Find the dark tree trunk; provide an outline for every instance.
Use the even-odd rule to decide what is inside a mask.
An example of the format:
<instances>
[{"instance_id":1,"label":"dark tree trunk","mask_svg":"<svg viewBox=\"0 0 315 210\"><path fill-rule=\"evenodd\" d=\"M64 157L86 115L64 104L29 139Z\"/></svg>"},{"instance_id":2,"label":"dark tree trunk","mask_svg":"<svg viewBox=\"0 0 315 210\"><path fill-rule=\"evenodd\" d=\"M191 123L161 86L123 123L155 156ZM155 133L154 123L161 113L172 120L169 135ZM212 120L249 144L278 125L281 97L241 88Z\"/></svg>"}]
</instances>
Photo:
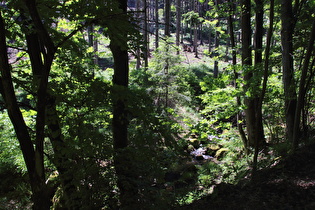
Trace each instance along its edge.
<instances>
[{"instance_id":1,"label":"dark tree trunk","mask_svg":"<svg viewBox=\"0 0 315 210\"><path fill-rule=\"evenodd\" d=\"M11 67L8 62L8 58L6 44L5 34L6 34L3 20L1 12L0 15L0 51L2 52L0 55L1 84L2 90L2 95L4 99L8 114L13 125L19 142L29 175L32 192L33 209L50 209L50 199L47 188L45 182L43 163L39 162L42 160L42 154L39 154L40 150L34 150L33 143L29 134L28 129L26 125L21 112L18 106L16 97L14 91L13 83L11 75ZM37 162L40 165L36 165Z\"/></svg>"},{"instance_id":2,"label":"dark tree trunk","mask_svg":"<svg viewBox=\"0 0 315 210\"><path fill-rule=\"evenodd\" d=\"M263 33L263 29L264 31L263 24L263 1L261 0L255 0L256 5L255 12L256 13L255 20L256 20L255 25L254 46L255 52L255 62L254 64L255 72L257 72L259 81L260 81L260 73L258 72L261 72L263 68L262 63L262 53ZM254 96L253 100L255 105L255 135L254 144L255 152L254 150L253 169L253 175L254 175L257 169L258 152L260 147L265 144L264 135L262 115L262 106L260 103L260 94L256 93ZM259 89L259 86L255 88Z\"/></svg>"},{"instance_id":3,"label":"dark tree trunk","mask_svg":"<svg viewBox=\"0 0 315 210\"><path fill-rule=\"evenodd\" d=\"M158 0L155 0L155 48L156 50L159 46L159 14L158 10L159 12L159 7Z\"/></svg>"},{"instance_id":4,"label":"dark tree trunk","mask_svg":"<svg viewBox=\"0 0 315 210\"><path fill-rule=\"evenodd\" d=\"M221 32L217 31L215 33L215 51L214 55L215 57L214 66L213 77L216 78L217 78L219 74L218 59L217 57L219 56L218 50L219 46L219 39L220 33ZM219 27L219 20L216 25L216 27Z\"/></svg>"},{"instance_id":5,"label":"dark tree trunk","mask_svg":"<svg viewBox=\"0 0 315 210\"><path fill-rule=\"evenodd\" d=\"M136 52L136 69L140 69L141 65L141 51L140 47L137 47ZM141 0L136 0L136 11L140 11L140 6ZM141 19L141 13L136 13L136 18Z\"/></svg>"},{"instance_id":6,"label":"dark tree trunk","mask_svg":"<svg viewBox=\"0 0 315 210\"><path fill-rule=\"evenodd\" d=\"M233 15L235 12L232 6L232 4L231 0L229 0L230 6L229 8L230 12L229 16L228 17L229 33L232 51L232 59L234 78L234 86L237 90L238 86L237 81L239 77L239 73L236 70L237 61L236 46L235 36L234 31L234 27L233 23L234 23L233 19ZM242 125L240 122L243 120L242 114L243 113L239 112L237 114L237 126L245 149L245 153L248 154L248 145L247 138ZM241 101L240 96L237 96L236 101L238 106L240 107L241 105Z\"/></svg>"},{"instance_id":7,"label":"dark tree trunk","mask_svg":"<svg viewBox=\"0 0 315 210\"><path fill-rule=\"evenodd\" d=\"M294 17L292 9L292 0L282 0L282 9L281 13L282 25L281 33L282 55L283 81L284 86L285 100L285 109L286 127L286 131L287 137L290 142L293 142L293 134L295 117L296 103L297 103L296 88L294 79L293 54L293 34L295 26L294 23Z\"/></svg>"},{"instance_id":8,"label":"dark tree trunk","mask_svg":"<svg viewBox=\"0 0 315 210\"><path fill-rule=\"evenodd\" d=\"M193 52L195 52L195 57L198 58L198 25L197 21L195 22L194 20L193 25ZM195 0L193 5L194 11L194 12L199 13L198 6L198 2L199 1Z\"/></svg>"},{"instance_id":9,"label":"dark tree trunk","mask_svg":"<svg viewBox=\"0 0 315 210\"><path fill-rule=\"evenodd\" d=\"M170 17L171 13L170 15L171 4L171 0L165 0L165 36L170 36L170 26L171 22Z\"/></svg>"},{"instance_id":10,"label":"dark tree trunk","mask_svg":"<svg viewBox=\"0 0 315 210\"><path fill-rule=\"evenodd\" d=\"M123 35L125 36L121 36L126 40L119 40L119 42L114 39L111 39L110 48L113 54L114 62L114 69L113 82L114 86L119 86L124 88L128 88L129 70L129 66L127 46L127 34ZM113 119L113 127L114 143L114 147L118 149L126 147L128 143L127 139L127 126L128 124L125 101L121 99L113 100L113 110L114 114ZM127 0L118 0L121 9L125 12L127 11ZM113 93L116 94L121 94L119 93Z\"/></svg>"},{"instance_id":11,"label":"dark tree trunk","mask_svg":"<svg viewBox=\"0 0 315 210\"><path fill-rule=\"evenodd\" d=\"M122 39L118 40L111 37L110 48L112 52L114 60L113 90L112 93L113 113L112 126L114 146L115 153L114 158L115 167L117 178L117 183L120 193L120 199L121 209L133 208L135 203L137 202L133 197L137 195L137 187L132 184L128 178L128 174L131 174L128 167L129 163L129 158L126 152L128 145L128 124L129 122L127 116L127 99L126 95L128 91L129 64L128 57L127 33L121 35ZM120 17L122 21L129 22L127 14L127 0L116 0L119 4L119 9L121 9L123 13ZM116 28L120 26L112 26ZM109 30L115 30L110 28L109 28Z\"/></svg>"},{"instance_id":12,"label":"dark tree trunk","mask_svg":"<svg viewBox=\"0 0 315 210\"><path fill-rule=\"evenodd\" d=\"M148 66L148 57L149 47L148 30L148 11L147 0L143 0L143 4L144 18L143 22L144 26L143 28L144 28L143 32L144 40L145 45L143 55L144 53L144 67L147 68Z\"/></svg>"},{"instance_id":13,"label":"dark tree trunk","mask_svg":"<svg viewBox=\"0 0 315 210\"><path fill-rule=\"evenodd\" d=\"M180 40L181 24L181 0L176 0L176 44L178 48L177 50L177 54L179 54L180 50L179 48L180 44Z\"/></svg>"},{"instance_id":14,"label":"dark tree trunk","mask_svg":"<svg viewBox=\"0 0 315 210\"><path fill-rule=\"evenodd\" d=\"M242 31L242 61L243 71L245 71L244 76L245 85L244 87L245 91L249 91L250 81L253 76L252 63L252 55L251 50L252 52L251 41L252 36L251 27L251 0L243 0L241 5L242 9L241 25ZM244 102L246 106L245 111L246 124L248 139L248 146L254 146L255 132L255 105L254 101L251 97L245 96Z\"/></svg>"},{"instance_id":15,"label":"dark tree trunk","mask_svg":"<svg viewBox=\"0 0 315 210\"><path fill-rule=\"evenodd\" d=\"M298 97L296 109L295 114L295 118L293 134L293 149L297 149L300 138L299 137L301 121L301 115L305 105L305 95L307 90L306 87L307 73L309 69L310 61L311 57L313 53L314 44L315 36L315 20L313 20L313 24L308 46L306 54L304 60L303 64L301 77L300 79Z\"/></svg>"}]
</instances>

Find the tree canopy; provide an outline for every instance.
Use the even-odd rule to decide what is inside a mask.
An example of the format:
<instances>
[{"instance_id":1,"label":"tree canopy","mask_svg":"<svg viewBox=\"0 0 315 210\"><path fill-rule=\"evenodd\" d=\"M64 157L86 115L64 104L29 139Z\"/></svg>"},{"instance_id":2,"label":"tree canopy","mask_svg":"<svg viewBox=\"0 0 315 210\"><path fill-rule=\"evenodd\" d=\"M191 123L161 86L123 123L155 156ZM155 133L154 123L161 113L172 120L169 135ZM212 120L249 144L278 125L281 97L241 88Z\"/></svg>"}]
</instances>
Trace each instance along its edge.
<instances>
[{"instance_id":1,"label":"tree canopy","mask_svg":"<svg viewBox=\"0 0 315 210\"><path fill-rule=\"evenodd\" d=\"M241 179L250 179L252 183L261 178L259 171L276 166L278 162L313 141L314 121L314 75L315 5L314 1L270 0L199 0L192 1L128 0L70 0L60 1L38 0L9 0L0 3L0 128L0 177L6 177L1 184L0 199L0 208L13 208L54 209L166 209L184 206L204 196L212 194L215 186L225 183L236 185ZM17 181L11 188L8 183Z\"/></svg>"}]
</instances>

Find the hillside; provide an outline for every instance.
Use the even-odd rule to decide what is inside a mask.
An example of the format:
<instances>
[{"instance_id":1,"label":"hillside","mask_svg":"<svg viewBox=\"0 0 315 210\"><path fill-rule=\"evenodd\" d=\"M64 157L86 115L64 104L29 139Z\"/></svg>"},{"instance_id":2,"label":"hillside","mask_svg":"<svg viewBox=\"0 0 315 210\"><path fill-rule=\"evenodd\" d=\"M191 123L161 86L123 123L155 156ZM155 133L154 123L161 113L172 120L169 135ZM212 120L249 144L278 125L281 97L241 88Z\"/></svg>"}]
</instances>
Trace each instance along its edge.
<instances>
[{"instance_id":1,"label":"hillside","mask_svg":"<svg viewBox=\"0 0 315 210\"><path fill-rule=\"evenodd\" d=\"M248 179L244 179L238 185L221 184L216 187L213 194L209 196L197 201L190 205L179 208L180 209L234 209L315 209L315 144L314 143L300 149L294 154L289 156L273 166L260 171L258 171L256 181L252 182Z\"/></svg>"}]
</instances>

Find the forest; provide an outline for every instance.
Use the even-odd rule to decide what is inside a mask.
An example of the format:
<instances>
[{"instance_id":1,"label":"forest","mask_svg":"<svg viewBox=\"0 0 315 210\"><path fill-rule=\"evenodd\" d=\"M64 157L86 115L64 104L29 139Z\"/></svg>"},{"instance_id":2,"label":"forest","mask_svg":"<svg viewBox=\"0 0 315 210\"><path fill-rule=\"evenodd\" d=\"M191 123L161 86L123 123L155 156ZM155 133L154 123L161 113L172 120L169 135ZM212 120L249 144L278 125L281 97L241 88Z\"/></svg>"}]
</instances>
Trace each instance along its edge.
<instances>
[{"instance_id":1,"label":"forest","mask_svg":"<svg viewBox=\"0 0 315 210\"><path fill-rule=\"evenodd\" d=\"M315 100L314 96L315 86L314 74L315 70L315 1L308 0L89 0L8 0L0 2L0 209L32 209L36 210L61 209L296 209L315 209Z\"/></svg>"}]
</instances>

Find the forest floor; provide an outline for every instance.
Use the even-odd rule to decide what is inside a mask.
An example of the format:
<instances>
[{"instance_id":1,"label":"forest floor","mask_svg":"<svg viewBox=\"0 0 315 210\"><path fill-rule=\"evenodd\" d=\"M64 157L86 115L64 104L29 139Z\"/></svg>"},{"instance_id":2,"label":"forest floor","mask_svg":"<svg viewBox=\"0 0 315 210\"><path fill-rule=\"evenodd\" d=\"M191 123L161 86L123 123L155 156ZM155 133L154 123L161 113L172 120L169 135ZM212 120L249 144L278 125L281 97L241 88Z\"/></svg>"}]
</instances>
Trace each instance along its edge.
<instances>
[{"instance_id":1,"label":"forest floor","mask_svg":"<svg viewBox=\"0 0 315 210\"><path fill-rule=\"evenodd\" d=\"M294 154L284 158L276 164L267 168L258 171L254 182L249 177L242 180L236 185L222 183L216 186L213 193L208 196L196 201L189 205L180 207L179 209L196 209L200 210L205 209L256 209L254 210L265 209L315 209L315 142L300 149Z\"/></svg>"}]
</instances>

